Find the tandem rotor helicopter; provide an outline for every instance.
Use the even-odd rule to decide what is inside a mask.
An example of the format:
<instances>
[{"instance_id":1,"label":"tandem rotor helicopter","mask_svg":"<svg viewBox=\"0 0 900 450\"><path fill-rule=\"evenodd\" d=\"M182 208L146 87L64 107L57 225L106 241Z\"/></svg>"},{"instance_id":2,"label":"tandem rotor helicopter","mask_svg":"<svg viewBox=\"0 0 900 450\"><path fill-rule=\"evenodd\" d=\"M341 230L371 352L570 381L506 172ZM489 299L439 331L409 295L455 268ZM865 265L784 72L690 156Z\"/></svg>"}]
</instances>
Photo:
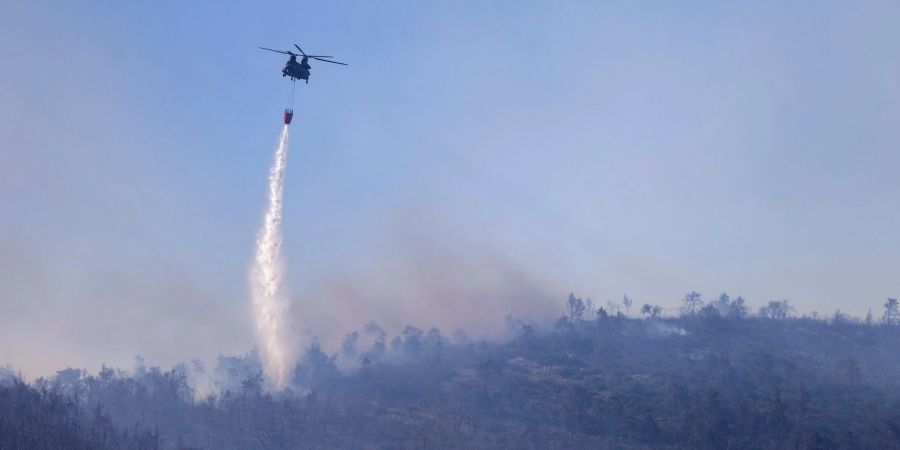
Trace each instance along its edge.
<instances>
[{"instance_id":1,"label":"tandem rotor helicopter","mask_svg":"<svg viewBox=\"0 0 900 450\"><path fill-rule=\"evenodd\" d=\"M308 83L311 67L308 60L310 59L342 65L348 65L345 63L330 60L325 58L333 58L332 56L316 55L307 55L297 44L293 45L299 50L300 54L297 54L290 51L285 51L259 47L261 49L283 54L291 55L289 59L282 70L282 76L291 78L292 80L301 79ZM301 62L297 62L297 56L302 56Z\"/></svg>"},{"instance_id":2,"label":"tandem rotor helicopter","mask_svg":"<svg viewBox=\"0 0 900 450\"><path fill-rule=\"evenodd\" d=\"M293 44L301 54L294 53L291 51L285 51L272 49L263 47L258 47L261 49L278 53L290 55L289 59L286 63L282 70L282 76L290 78L292 82L289 107L285 109L284 116L284 125L290 125L293 116L294 82L298 79L302 79L308 84L311 67L309 63L309 59L332 63L346 66L346 63L331 60L325 58L332 58L332 56L317 55L307 55L297 44ZM297 62L297 56L302 56L301 62Z\"/></svg>"}]
</instances>

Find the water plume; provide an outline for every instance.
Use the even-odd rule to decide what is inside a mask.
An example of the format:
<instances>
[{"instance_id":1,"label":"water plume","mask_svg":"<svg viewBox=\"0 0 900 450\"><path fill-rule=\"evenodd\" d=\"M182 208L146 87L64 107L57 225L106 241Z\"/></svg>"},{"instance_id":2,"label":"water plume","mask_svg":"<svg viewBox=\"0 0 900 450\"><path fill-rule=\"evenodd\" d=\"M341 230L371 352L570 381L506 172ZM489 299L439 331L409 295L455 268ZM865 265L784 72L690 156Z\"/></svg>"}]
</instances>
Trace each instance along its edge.
<instances>
[{"instance_id":1,"label":"water plume","mask_svg":"<svg viewBox=\"0 0 900 450\"><path fill-rule=\"evenodd\" d=\"M288 334L289 328L285 321L289 298L284 291L282 281L284 270L284 263L280 253L282 238L281 228L283 199L283 183L287 160L288 142L288 125L284 125L268 176L268 205L261 230L258 235L255 258L250 274L250 283L256 327L256 336L264 371L270 383L277 389L284 388L287 384L292 363Z\"/></svg>"}]
</instances>

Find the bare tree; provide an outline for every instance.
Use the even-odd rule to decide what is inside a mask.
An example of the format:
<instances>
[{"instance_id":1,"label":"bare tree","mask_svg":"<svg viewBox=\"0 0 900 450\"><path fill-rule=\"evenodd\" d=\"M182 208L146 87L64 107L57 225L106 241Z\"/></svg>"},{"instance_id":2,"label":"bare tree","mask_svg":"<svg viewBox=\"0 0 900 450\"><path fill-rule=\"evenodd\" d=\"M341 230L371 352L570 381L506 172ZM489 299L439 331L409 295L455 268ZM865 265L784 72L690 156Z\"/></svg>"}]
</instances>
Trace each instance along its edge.
<instances>
[{"instance_id":1,"label":"bare tree","mask_svg":"<svg viewBox=\"0 0 900 450\"><path fill-rule=\"evenodd\" d=\"M432 362L439 362L443 355L445 343L445 340L438 328L432 327L428 332L424 340L424 346L427 359Z\"/></svg>"},{"instance_id":2,"label":"bare tree","mask_svg":"<svg viewBox=\"0 0 900 450\"><path fill-rule=\"evenodd\" d=\"M898 305L898 299L894 298L888 298L885 304L884 303L885 311L883 317L883 323L890 326L898 324L898 319L900 319L900 305Z\"/></svg>"},{"instance_id":3,"label":"bare tree","mask_svg":"<svg viewBox=\"0 0 900 450\"><path fill-rule=\"evenodd\" d=\"M730 302L729 309L729 316L739 319L746 317L748 315L749 309L745 304L745 298L739 296Z\"/></svg>"},{"instance_id":4,"label":"bare tree","mask_svg":"<svg viewBox=\"0 0 900 450\"><path fill-rule=\"evenodd\" d=\"M585 305L582 299L574 296L574 293L570 293L567 304L567 308L568 316L570 321L582 320L585 309Z\"/></svg>"},{"instance_id":5,"label":"bare tree","mask_svg":"<svg viewBox=\"0 0 900 450\"><path fill-rule=\"evenodd\" d=\"M760 308L759 315L762 317L773 319L783 319L788 317L791 313L795 311L793 307L790 306L788 300L783 300L779 301L770 301L767 305Z\"/></svg>"},{"instance_id":6,"label":"bare tree","mask_svg":"<svg viewBox=\"0 0 900 450\"><path fill-rule=\"evenodd\" d=\"M630 308L632 305L633 301L627 295L623 295L623 298L622 303L625 307L626 311L626 317L630 316Z\"/></svg>"},{"instance_id":7,"label":"bare tree","mask_svg":"<svg viewBox=\"0 0 900 450\"><path fill-rule=\"evenodd\" d=\"M699 310L699 314L702 318L707 319L712 319L719 318L723 315L715 304L710 303L706 305Z\"/></svg>"},{"instance_id":8,"label":"bare tree","mask_svg":"<svg viewBox=\"0 0 900 450\"><path fill-rule=\"evenodd\" d=\"M839 309L837 309L833 315L832 318L832 324L839 324L846 323L849 319L848 314L844 313Z\"/></svg>"},{"instance_id":9,"label":"bare tree","mask_svg":"<svg viewBox=\"0 0 900 450\"><path fill-rule=\"evenodd\" d=\"M730 310L731 300L729 295L724 291L712 304L718 310L719 314L725 316L730 315Z\"/></svg>"},{"instance_id":10,"label":"bare tree","mask_svg":"<svg viewBox=\"0 0 900 450\"><path fill-rule=\"evenodd\" d=\"M687 294L686 294L683 300L683 304L681 308L682 314L687 315L695 315L700 309L704 305L700 294L695 291L693 291Z\"/></svg>"}]
</instances>

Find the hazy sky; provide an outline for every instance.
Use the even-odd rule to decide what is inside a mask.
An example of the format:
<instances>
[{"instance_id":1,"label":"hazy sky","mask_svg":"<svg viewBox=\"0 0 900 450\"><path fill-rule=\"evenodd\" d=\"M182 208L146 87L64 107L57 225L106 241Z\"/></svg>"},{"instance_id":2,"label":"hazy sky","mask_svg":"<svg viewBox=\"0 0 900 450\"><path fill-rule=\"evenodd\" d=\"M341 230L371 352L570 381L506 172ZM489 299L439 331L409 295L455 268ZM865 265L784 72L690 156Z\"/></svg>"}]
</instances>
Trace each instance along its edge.
<instances>
[{"instance_id":1,"label":"hazy sky","mask_svg":"<svg viewBox=\"0 0 900 450\"><path fill-rule=\"evenodd\" d=\"M601 304L627 293L636 301L675 306L686 291L741 294L755 307L769 300L788 298L801 312L842 310L860 315L900 293L900 8L897 2L293 2L212 6L207 2L6 2L0 3L0 364L12 364L30 378L69 365L94 368L102 362L127 367L136 353L156 365L245 351L254 345L246 276L265 202L265 178L291 84L279 75L284 58L255 47L288 48L292 42L351 64L346 67L314 62L309 85L298 84L286 184L285 251L298 326L330 341L374 318L393 331L406 323L485 333L502 328L504 313L526 318L556 315L570 290Z\"/></svg>"}]
</instances>

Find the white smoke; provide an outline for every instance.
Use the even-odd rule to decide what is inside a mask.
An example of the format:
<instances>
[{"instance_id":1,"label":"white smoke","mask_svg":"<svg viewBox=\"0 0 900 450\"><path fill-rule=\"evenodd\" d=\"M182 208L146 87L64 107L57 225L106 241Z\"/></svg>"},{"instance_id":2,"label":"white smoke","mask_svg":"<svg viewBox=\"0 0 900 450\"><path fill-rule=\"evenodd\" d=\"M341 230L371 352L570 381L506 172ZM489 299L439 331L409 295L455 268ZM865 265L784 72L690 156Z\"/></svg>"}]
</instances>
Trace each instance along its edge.
<instances>
[{"instance_id":1,"label":"white smoke","mask_svg":"<svg viewBox=\"0 0 900 450\"><path fill-rule=\"evenodd\" d=\"M293 357L290 348L289 326L285 322L286 312L288 308L289 298L283 291L282 281L284 265L280 252L282 237L281 229L283 197L283 182L286 165L288 142L288 126L284 125L268 176L268 206L262 227L257 238L257 247L254 264L250 272L250 282L256 326L256 335L264 372L275 389L283 389L288 382L290 369L293 365Z\"/></svg>"}]
</instances>

